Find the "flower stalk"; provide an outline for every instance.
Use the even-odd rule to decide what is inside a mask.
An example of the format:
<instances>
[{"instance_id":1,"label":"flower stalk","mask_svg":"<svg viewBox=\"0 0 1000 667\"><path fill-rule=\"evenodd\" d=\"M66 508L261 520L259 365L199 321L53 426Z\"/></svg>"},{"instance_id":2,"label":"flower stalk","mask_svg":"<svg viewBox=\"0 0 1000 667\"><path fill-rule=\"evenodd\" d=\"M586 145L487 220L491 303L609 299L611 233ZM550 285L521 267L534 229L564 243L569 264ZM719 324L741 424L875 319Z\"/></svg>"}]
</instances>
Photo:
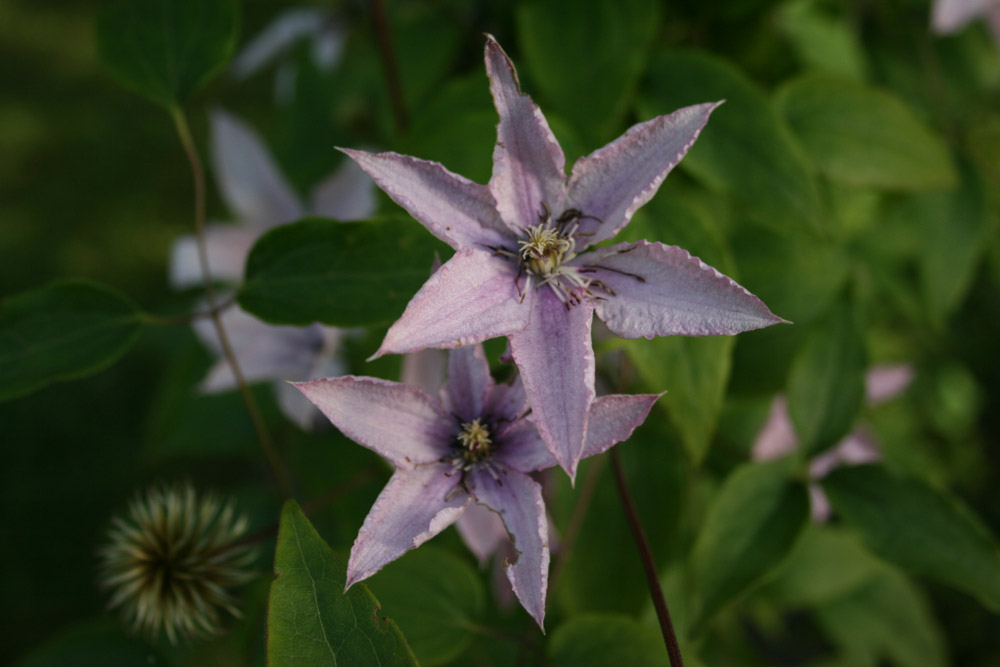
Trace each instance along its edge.
<instances>
[{"instance_id":1,"label":"flower stalk","mask_svg":"<svg viewBox=\"0 0 1000 667\"><path fill-rule=\"evenodd\" d=\"M242 397L275 479L279 492L283 496L289 496L289 485L288 478L266 426L260 411L242 372L220 317L220 309L213 285L205 240L205 181L204 170L184 112L175 105L170 112L192 172L194 195L194 213L198 254L209 312L225 356L232 370Z\"/></svg>"}]
</instances>

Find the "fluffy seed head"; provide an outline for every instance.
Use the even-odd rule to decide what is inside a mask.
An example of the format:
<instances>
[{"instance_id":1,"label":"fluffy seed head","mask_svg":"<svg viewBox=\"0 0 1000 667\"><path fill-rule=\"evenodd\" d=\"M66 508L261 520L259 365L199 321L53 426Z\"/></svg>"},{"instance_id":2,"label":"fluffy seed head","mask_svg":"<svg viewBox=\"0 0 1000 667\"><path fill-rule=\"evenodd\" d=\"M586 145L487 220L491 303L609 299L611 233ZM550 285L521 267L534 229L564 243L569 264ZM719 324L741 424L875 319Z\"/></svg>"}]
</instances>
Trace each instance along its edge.
<instances>
[{"instance_id":1,"label":"fluffy seed head","mask_svg":"<svg viewBox=\"0 0 1000 667\"><path fill-rule=\"evenodd\" d=\"M224 504L214 495L198 495L190 485L173 487L153 487L137 495L124 514L113 518L106 545L99 552L101 563L99 584L110 593L109 608L119 609L133 630L154 639L164 632L172 644L180 636L192 638L220 633L223 609L238 618L240 614L231 590L255 576L250 568L256 556L254 548L237 542L247 530L247 517L237 516L232 502Z\"/></svg>"}]
</instances>

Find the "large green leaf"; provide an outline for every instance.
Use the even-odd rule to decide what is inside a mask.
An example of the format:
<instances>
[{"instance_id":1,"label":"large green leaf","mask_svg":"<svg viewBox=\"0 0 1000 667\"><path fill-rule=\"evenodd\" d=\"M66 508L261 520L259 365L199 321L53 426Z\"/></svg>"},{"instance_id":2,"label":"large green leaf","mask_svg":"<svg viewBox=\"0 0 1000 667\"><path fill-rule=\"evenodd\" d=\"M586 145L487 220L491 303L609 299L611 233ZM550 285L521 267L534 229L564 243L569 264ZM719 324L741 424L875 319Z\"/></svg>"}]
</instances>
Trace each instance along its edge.
<instances>
[{"instance_id":1,"label":"large green leaf","mask_svg":"<svg viewBox=\"0 0 1000 667\"><path fill-rule=\"evenodd\" d=\"M481 579L470 565L445 550L426 545L408 553L398 560L386 566L369 581L369 587L395 619L406 636L421 665L444 664L459 656L468 646L472 637L470 628L477 623L484 610L485 592Z\"/></svg>"},{"instance_id":2,"label":"large green leaf","mask_svg":"<svg viewBox=\"0 0 1000 667\"><path fill-rule=\"evenodd\" d=\"M81 378L104 369L123 355L135 341L143 326L142 315L129 300L117 291L95 284L75 281L57 283L9 297L0 305L0 401L25 394L56 381Z\"/></svg>"},{"instance_id":3,"label":"large green leaf","mask_svg":"<svg viewBox=\"0 0 1000 667\"><path fill-rule=\"evenodd\" d=\"M345 564L320 537L296 503L290 500L283 507L275 556L275 579L271 587L267 626L267 651L269 667L326 667L339 664L397 666L418 664L395 622L386 617L377 600L363 584L356 584L344 594Z\"/></svg>"},{"instance_id":4,"label":"large green leaf","mask_svg":"<svg viewBox=\"0 0 1000 667\"><path fill-rule=\"evenodd\" d=\"M235 0L118 0L101 13L97 28L98 49L104 65L118 82L133 91L165 107L172 107L182 102L212 75L224 66L234 51L237 38L238 12Z\"/></svg>"},{"instance_id":5,"label":"large green leaf","mask_svg":"<svg viewBox=\"0 0 1000 667\"><path fill-rule=\"evenodd\" d=\"M302 325L317 321L333 326L370 326L388 323L400 315L407 302L429 277L435 252L444 247L416 222L399 220L340 223L324 219L308 219L272 230L257 241L247 260L245 281L238 294L239 303L247 311L271 323Z\"/></svg>"},{"instance_id":6,"label":"large green leaf","mask_svg":"<svg viewBox=\"0 0 1000 667\"><path fill-rule=\"evenodd\" d=\"M682 106L725 99L726 103L716 110L694 146L680 165L714 189L737 198L747 212L769 222L794 228L817 227L822 216L819 195L808 164L762 91L727 61L695 51L660 52L652 61L646 88L639 98L642 116L652 116L670 112Z\"/></svg>"},{"instance_id":7,"label":"large green leaf","mask_svg":"<svg viewBox=\"0 0 1000 667\"><path fill-rule=\"evenodd\" d=\"M543 107L559 113L587 140L603 143L613 138L634 96L636 85L646 63L648 50L659 24L659 4L653 0L599 0L582 3L575 0L550 0L521 3L516 10L519 44L524 54L523 65L544 98Z\"/></svg>"},{"instance_id":8,"label":"large green leaf","mask_svg":"<svg viewBox=\"0 0 1000 667\"><path fill-rule=\"evenodd\" d=\"M876 553L910 571L932 577L973 595L992 611L1000 611L1000 551L993 537L975 515L951 496L916 480L898 477L877 466L859 466L837 470L823 480L822 484L838 514L859 530L866 544Z\"/></svg>"},{"instance_id":9,"label":"large green leaf","mask_svg":"<svg viewBox=\"0 0 1000 667\"><path fill-rule=\"evenodd\" d=\"M747 464L731 473L723 484L708 510L691 554L691 564L695 598L691 626L694 634L719 610L776 569L790 552L809 515L809 500L804 486L789 479L784 461L765 464Z\"/></svg>"},{"instance_id":10,"label":"large green leaf","mask_svg":"<svg viewBox=\"0 0 1000 667\"><path fill-rule=\"evenodd\" d=\"M858 667L890 664L911 667L942 667L948 664L944 643L939 627L927 601L916 586L904 576L883 565L878 574L851 593L815 610L818 623L838 648L848 664Z\"/></svg>"},{"instance_id":11,"label":"large green leaf","mask_svg":"<svg viewBox=\"0 0 1000 667\"><path fill-rule=\"evenodd\" d=\"M886 92L850 81L818 74L808 74L789 82L777 94L776 101L778 108L806 150L822 171L832 178L848 184L910 190L923 190L950 186L956 182L956 173L946 146L900 99Z\"/></svg>"},{"instance_id":12,"label":"large green leaf","mask_svg":"<svg viewBox=\"0 0 1000 667\"><path fill-rule=\"evenodd\" d=\"M585 614L573 618L560 626L553 634L547 646L549 656L554 667L603 667L609 665L627 665L631 667L667 667L669 660L660 633L650 625L641 624L629 616L606 614Z\"/></svg>"},{"instance_id":13,"label":"large green leaf","mask_svg":"<svg viewBox=\"0 0 1000 667\"><path fill-rule=\"evenodd\" d=\"M802 445L810 452L825 449L835 444L849 432L863 404L866 361L864 344L850 303L846 300L835 306L829 316L817 322L796 355L788 381L788 397L789 415Z\"/></svg>"}]
</instances>

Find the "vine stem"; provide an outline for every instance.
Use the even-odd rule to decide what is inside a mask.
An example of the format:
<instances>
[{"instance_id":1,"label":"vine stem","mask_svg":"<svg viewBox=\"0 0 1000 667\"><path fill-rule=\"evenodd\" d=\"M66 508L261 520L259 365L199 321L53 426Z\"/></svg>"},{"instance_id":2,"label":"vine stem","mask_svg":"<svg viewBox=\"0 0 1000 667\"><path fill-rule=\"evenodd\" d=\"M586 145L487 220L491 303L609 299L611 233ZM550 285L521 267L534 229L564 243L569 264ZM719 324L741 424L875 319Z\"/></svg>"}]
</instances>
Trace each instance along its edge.
<instances>
[{"instance_id":1,"label":"vine stem","mask_svg":"<svg viewBox=\"0 0 1000 667\"><path fill-rule=\"evenodd\" d=\"M279 492L283 496L289 496L288 478L263 419L262 415L242 372L220 317L220 309L213 285L205 238L205 179L203 167L185 115L180 107L174 105L171 109L171 115L192 172L194 195L194 214L198 254L209 312L219 339L225 357L232 370L238 387L275 479Z\"/></svg>"},{"instance_id":2,"label":"vine stem","mask_svg":"<svg viewBox=\"0 0 1000 667\"><path fill-rule=\"evenodd\" d=\"M394 121L397 132L404 132L409 127L409 120L406 108L397 59L395 53L391 32L383 0L369 0L373 16L380 57L385 75L391 102Z\"/></svg>"},{"instance_id":3,"label":"vine stem","mask_svg":"<svg viewBox=\"0 0 1000 667\"><path fill-rule=\"evenodd\" d=\"M651 597L658 619L670 661L671 667L683 667L683 661L673 626L660 583L653 555L640 520L625 477L618 448L611 448L611 459L614 476L625 515L639 551Z\"/></svg>"}]
</instances>

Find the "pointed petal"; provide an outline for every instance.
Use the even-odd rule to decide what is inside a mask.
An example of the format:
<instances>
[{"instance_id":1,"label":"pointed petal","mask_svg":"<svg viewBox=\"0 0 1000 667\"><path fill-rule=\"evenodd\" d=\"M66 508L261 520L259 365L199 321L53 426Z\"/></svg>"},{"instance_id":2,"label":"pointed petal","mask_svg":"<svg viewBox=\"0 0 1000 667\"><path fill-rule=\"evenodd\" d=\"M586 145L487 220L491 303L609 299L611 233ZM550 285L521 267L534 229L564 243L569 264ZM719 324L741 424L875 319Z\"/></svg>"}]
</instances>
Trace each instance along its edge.
<instances>
[{"instance_id":1,"label":"pointed petal","mask_svg":"<svg viewBox=\"0 0 1000 667\"><path fill-rule=\"evenodd\" d=\"M381 493L367 516L352 548L348 564L345 590L374 574L386 564L438 534L457 519L470 499L465 492L452 493L459 481L459 476L445 476L449 466L433 464L410 470L397 470Z\"/></svg>"},{"instance_id":2,"label":"pointed petal","mask_svg":"<svg viewBox=\"0 0 1000 667\"><path fill-rule=\"evenodd\" d=\"M484 251L467 249L458 252L429 279L408 304L401 318L389 329L376 357L389 353L405 353L429 347L453 348L516 332L524 328L528 323L532 292L522 293L515 280L518 276L513 265Z\"/></svg>"},{"instance_id":3,"label":"pointed petal","mask_svg":"<svg viewBox=\"0 0 1000 667\"><path fill-rule=\"evenodd\" d=\"M351 160L344 160L342 165L314 188L311 194L311 212L316 215L333 218L340 221L353 221L365 219L373 216L376 209L375 189L372 180Z\"/></svg>"},{"instance_id":4,"label":"pointed petal","mask_svg":"<svg viewBox=\"0 0 1000 667\"><path fill-rule=\"evenodd\" d=\"M615 444L627 440L638 426L644 422L654 404L663 394L647 394L645 395L607 395L596 398L591 406L588 424L587 438L583 454L583 458L602 453Z\"/></svg>"},{"instance_id":5,"label":"pointed petal","mask_svg":"<svg viewBox=\"0 0 1000 667\"><path fill-rule=\"evenodd\" d=\"M462 422L470 422L483 416L486 399L493 387L493 382L482 345L477 344L454 349L449 352L448 380L442 391L442 401L446 410L458 416Z\"/></svg>"},{"instance_id":6,"label":"pointed petal","mask_svg":"<svg viewBox=\"0 0 1000 667\"><path fill-rule=\"evenodd\" d=\"M773 314L762 301L737 283L679 247L641 241L636 243L619 244L580 256L572 263L586 268L587 275L604 283L614 293L596 303L597 314L615 334L625 338L683 335L697 336L728 335L772 325L784 321Z\"/></svg>"},{"instance_id":7,"label":"pointed petal","mask_svg":"<svg viewBox=\"0 0 1000 667\"><path fill-rule=\"evenodd\" d=\"M231 210L240 218L254 224L259 230L303 217L303 212L298 198L273 161L263 142L254 130L231 114L218 110L211 113L212 160L217 182L222 196Z\"/></svg>"},{"instance_id":8,"label":"pointed petal","mask_svg":"<svg viewBox=\"0 0 1000 667\"><path fill-rule=\"evenodd\" d=\"M576 162L570 177L565 209L577 209L585 216L579 220L579 231L590 245L612 237L629 222L634 213L654 195L667 175L686 154L707 122L710 114L721 102L690 106L636 125L619 138Z\"/></svg>"},{"instance_id":9,"label":"pointed petal","mask_svg":"<svg viewBox=\"0 0 1000 667\"><path fill-rule=\"evenodd\" d=\"M323 351L324 340L321 326L315 325L307 327L277 326L267 324L234 306L221 313L221 320L231 347L240 365L242 373L247 381L303 379L307 377ZM228 390L237 386L230 364L221 358L201 384L201 390L209 393ZM224 354L213 321L203 318L195 321L192 328L200 340L220 358Z\"/></svg>"},{"instance_id":10,"label":"pointed petal","mask_svg":"<svg viewBox=\"0 0 1000 667\"><path fill-rule=\"evenodd\" d=\"M488 396L485 408L485 414L497 421L513 421L522 417L528 408L526 396L520 374L516 374L509 383L502 383L494 385L492 392ZM512 359L509 363L513 363Z\"/></svg>"},{"instance_id":11,"label":"pointed petal","mask_svg":"<svg viewBox=\"0 0 1000 667\"><path fill-rule=\"evenodd\" d=\"M466 545L478 559L481 566L496 551L501 544L507 540L507 531L499 515L482 505L472 503L461 515L456 522L456 527Z\"/></svg>"},{"instance_id":12,"label":"pointed petal","mask_svg":"<svg viewBox=\"0 0 1000 667\"><path fill-rule=\"evenodd\" d=\"M509 232L499 219L494 199L488 188L449 171L441 164L391 152L376 153L340 148L365 171L385 193L437 237L455 249L492 246L514 245Z\"/></svg>"},{"instance_id":13,"label":"pointed petal","mask_svg":"<svg viewBox=\"0 0 1000 667\"><path fill-rule=\"evenodd\" d=\"M337 378L327 378L294 384L344 435L390 460L399 468L411 468L416 464L435 462L449 452L449 444L455 437L457 426L452 418L445 413L438 400L413 387L376 378L345 376Z\"/></svg>"},{"instance_id":14,"label":"pointed petal","mask_svg":"<svg viewBox=\"0 0 1000 667\"><path fill-rule=\"evenodd\" d=\"M246 257L260 233L256 230L234 225L210 225L205 228L205 241L212 280L233 283L238 283L242 281ZM186 235L177 239L172 246L169 264L169 282L176 290L204 284L201 264L199 259L196 238L192 235Z\"/></svg>"},{"instance_id":15,"label":"pointed petal","mask_svg":"<svg viewBox=\"0 0 1000 667\"><path fill-rule=\"evenodd\" d=\"M615 444L628 439L636 428L644 422L654 403L662 394L642 395L609 395L596 398L590 406L587 434L582 458L602 453ZM544 444L530 419L523 419L511 424L499 433L496 457L512 468L525 473L546 469L556 465L556 461Z\"/></svg>"},{"instance_id":16,"label":"pointed petal","mask_svg":"<svg viewBox=\"0 0 1000 667\"><path fill-rule=\"evenodd\" d=\"M752 448L752 459L758 461L767 461L779 458L794 451L798 446L798 439L789 417L786 398L779 393L772 402L767 422L758 433Z\"/></svg>"},{"instance_id":17,"label":"pointed petal","mask_svg":"<svg viewBox=\"0 0 1000 667\"><path fill-rule=\"evenodd\" d=\"M494 167L489 188L495 198L501 217L514 232L538 223L543 201L550 207L556 207L565 194L565 158L541 111L521 89L513 63L492 36L487 35L485 58L491 91L499 117L497 142L493 153Z\"/></svg>"},{"instance_id":18,"label":"pointed petal","mask_svg":"<svg viewBox=\"0 0 1000 667\"><path fill-rule=\"evenodd\" d=\"M551 453L571 477L575 476L577 464L582 455L590 406L594 398L594 355L591 341L592 307L587 300L568 309L550 289L543 287L536 290L530 322L524 330L509 337L513 356L520 371L534 420Z\"/></svg>"},{"instance_id":19,"label":"pointed petal","mask_svg":"<svg viewBox=\"0 0 1000 667\"><path fill-rule=\"evenodd\" d=\"M274 385L278 404L286 418L304 431L311 431L321 424L325 422L321 413L294 385L287 382L279 382Z\"/></svg>"},{"instance_id":20,"label":"pointed petal","mask_svg":"<svg viewBox=\"0 0 1000 667\"><path fill-rule=\"evenodd\" d=\"M486 470L475 473L472 478L472 491L476 501L499 514L513 543L517 558L507 564L507 573L515 593L523 606L543 629L549 562L548 528L541 486L526 475L515 470L505 470L501 469L496 480Z\"/></svg>"}]
</instances>

